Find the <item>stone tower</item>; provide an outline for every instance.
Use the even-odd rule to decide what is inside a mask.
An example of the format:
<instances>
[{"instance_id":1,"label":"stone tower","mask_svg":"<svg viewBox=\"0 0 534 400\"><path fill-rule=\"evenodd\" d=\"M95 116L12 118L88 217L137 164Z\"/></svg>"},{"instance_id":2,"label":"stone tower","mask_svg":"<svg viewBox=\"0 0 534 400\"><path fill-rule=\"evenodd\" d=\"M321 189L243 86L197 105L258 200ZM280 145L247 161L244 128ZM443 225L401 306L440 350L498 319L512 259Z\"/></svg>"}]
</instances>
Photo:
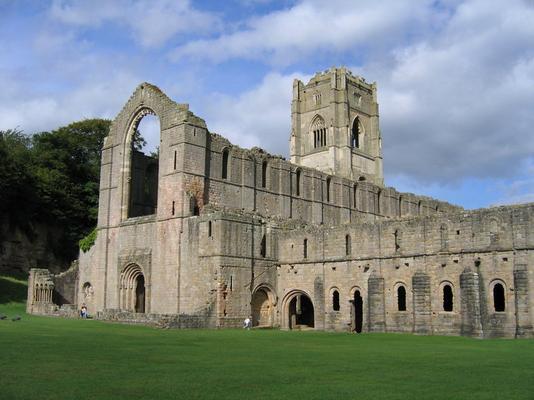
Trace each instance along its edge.
<instances>
[{"instance_id":1,"label":"stone tower","mask_svg":"<svg viewBox=\"0 0 534 400\"><path fill-rule=\"evenodd\" d=\"M315 168L326 173L354 180L367 181L383 186L383 172L376 83L369 84L362 78L354 75L345 68L333 68L323 73L317 73L306 86L301 80L295 80L293 84L292 117L292 130L290 142L291 162L300 165Z\"/></svg>"}]
</instances>

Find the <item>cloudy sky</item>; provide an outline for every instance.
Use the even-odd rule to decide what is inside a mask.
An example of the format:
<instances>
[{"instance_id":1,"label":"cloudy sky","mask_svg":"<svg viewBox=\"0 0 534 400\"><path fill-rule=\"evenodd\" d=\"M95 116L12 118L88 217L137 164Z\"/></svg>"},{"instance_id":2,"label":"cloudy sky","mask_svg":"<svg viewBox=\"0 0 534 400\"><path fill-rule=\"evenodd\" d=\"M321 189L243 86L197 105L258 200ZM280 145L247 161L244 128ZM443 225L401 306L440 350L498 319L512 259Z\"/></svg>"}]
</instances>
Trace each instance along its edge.
<instances>
[{"instance_id":1,"label":"cloudy sky","mask_svg":"<svg viewBox=\"0 0 534 400\"><path fill-rule=\"evenodd\" d=\"M140 81L153 82L176 101L189 103L193 112L206 120L209 128L243 147L260 146L272 153L288 156L292 79L307 79L318 71L342 65L378 84L386 184L402 190L434 196L471 209L490 205L534 201L534 0L431 0L390 1L328 0L280 1L258 0L195 1L177 0L101 0L59 1L0 0L0 129L18 128L30 133L52 129L76 120L94 117L113 118ZM150 132L150 120L144 126Z\"/></svg>"}]
</instances>

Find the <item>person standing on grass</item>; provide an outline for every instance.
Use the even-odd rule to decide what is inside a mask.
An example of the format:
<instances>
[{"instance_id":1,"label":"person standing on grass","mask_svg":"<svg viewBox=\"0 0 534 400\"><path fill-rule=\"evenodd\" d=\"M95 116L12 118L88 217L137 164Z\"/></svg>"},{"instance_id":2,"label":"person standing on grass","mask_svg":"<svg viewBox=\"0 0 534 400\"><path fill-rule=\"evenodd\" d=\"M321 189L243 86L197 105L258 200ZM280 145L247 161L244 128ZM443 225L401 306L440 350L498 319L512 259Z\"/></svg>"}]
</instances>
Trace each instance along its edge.
<instances>
[{"instance_id":1,"label":"person standing on grass","mask_svg":"<svg viewBox=\"0 0 534 400\"><path fill-rule=\"evenodd\" d=\"M252 318L248 317L244 320L243 327L243 328L249 330L251 325L251 319Z\"/></svg>"},{"instance_id":2,"label":"person standing on grass","mask_svg":"<svg viewBox=\"0 0 534 400\"><path fill-rule=\"evenodd\" d=\"M83 318L87 318L87 308L84 303L81 308L80 315Z\"/></svg>"}]
</instances>

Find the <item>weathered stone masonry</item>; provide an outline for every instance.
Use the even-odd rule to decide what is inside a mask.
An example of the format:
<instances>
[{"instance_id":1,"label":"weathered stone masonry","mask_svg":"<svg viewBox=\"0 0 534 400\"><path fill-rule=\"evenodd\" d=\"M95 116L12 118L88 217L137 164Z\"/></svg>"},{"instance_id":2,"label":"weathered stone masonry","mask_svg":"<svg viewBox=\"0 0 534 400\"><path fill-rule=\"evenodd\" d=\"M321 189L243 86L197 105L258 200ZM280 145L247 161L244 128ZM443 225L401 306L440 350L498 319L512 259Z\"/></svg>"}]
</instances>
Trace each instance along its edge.
<instances>
[{"instance_id":1,"label":"weathered stone masonry","mask_svg":"<svg viewBox=\"0 0 534 400\"><path fill-rule=\"evenodd\" d=\"M177 327L238 327L250 313L256 326L276 326L286 329L317 329L364 332L405 332L482 337L531 337L533 316L534 204L469 211L429 198L397 191L383 186L381 144L375 86L341 68L318 74L307 84L295 80L292 105L291 162L258 149L244 150L208 130L204 121L193 115L185 104L176 104L157 88L145 82L139 86L114 121L103 148L97 242L89 252L80 255L79 268L60 278L41 270L31 270L28 311L72 315L72 309L85 304L92 315L102 319ZM140 120L149 113L160 118L161 136L158 160L132 152L132 136ZM54 298L42 305L41 285L56 293ZM61 296L76 305L59 308L53 301ZM75 286L64 283L75 276Z\"/></svg>"}]
</instances>

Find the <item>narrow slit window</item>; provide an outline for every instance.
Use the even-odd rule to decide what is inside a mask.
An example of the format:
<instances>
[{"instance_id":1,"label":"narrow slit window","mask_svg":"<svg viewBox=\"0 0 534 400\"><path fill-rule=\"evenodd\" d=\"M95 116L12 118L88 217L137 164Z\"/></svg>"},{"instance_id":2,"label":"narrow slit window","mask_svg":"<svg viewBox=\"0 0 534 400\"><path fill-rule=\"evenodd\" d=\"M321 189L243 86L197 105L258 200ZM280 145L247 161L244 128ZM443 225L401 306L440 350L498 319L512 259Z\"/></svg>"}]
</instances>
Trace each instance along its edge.
<instances>
[{"instance_id":1,"label":"narrow slit window","mask_svg":"<svg viewBox=\"0 0 534 400\"><path fill-rule=\"evenodd\" d=\"M262 164L262 171L261 186L264 188L266 188L267 184L267 170L268 166L267 161L264 161Z\"/></svg>"},{"instance_id":2,"label":"narrow slit window","mask_svg":"<svg viewBox=\"0 0 534 400\"><path fill-rule=\"evenodd\" d=\"M208 237L212 237L212 221L209 221L208 224Z\"/></svg>"},{"instance_id":3,"label":"narrow slit window","mask_svg":"<svg viewBox=\"0 0 534 400\"><path fill-rule=\"evenodd\" d=\"M351 239L350 235L347 234L345 237L345 252L346 256L352 255L351 254Z\"/></svg>"},{"instance_id":4,"label":"narrow slit window","mask_svg":"<svg viewBox=\"0 0 534 400\"><path fill-rule=\"evenodd\" d=\"M326 201L329 202L331 201L331 179L330 177L326 179Z\"/></svg>"},{"instance_id":5,"label":"narrow slit window","mask_svg":"<svg viewBox=\"0 0 534 400\"><path fill-rule=\"evenodd\" d=\"M308 239L304 239L303 244L303 258L308 258Z\"/></svg>"},{"instance_id":6,"label":"narrow slit window","mask_svg":"<svg viewBox=\"0 0 534 400\"><path fill-rule=\"evenodd\" d=\"M299 196L300 196L301 192L300 188L301 182L301 170L297 170L296 173L296 195Z\"/></svg>"},{"instance_id":7,"label":"narrow slit window","mask_svg":"<svg viewBox=\"0 0 534 400\"><path fill-rule=\"evenodd\" d=\"M229 157L229 153L228 149L225 149L222 154L222 179L227 179L228 177L228 171Z\"/></svg>"},{"instance_id":8,"label":"narrow slit window","mask_svg":"<svg viewBox=\"0 0 534 400\"><path fill-rule=\"evenodd\" d=\"M260 253L261 257L265 258L266 256L266 237L267 236L263 235L261 240L260 249Z\"/></svg>"}]
</instances>

